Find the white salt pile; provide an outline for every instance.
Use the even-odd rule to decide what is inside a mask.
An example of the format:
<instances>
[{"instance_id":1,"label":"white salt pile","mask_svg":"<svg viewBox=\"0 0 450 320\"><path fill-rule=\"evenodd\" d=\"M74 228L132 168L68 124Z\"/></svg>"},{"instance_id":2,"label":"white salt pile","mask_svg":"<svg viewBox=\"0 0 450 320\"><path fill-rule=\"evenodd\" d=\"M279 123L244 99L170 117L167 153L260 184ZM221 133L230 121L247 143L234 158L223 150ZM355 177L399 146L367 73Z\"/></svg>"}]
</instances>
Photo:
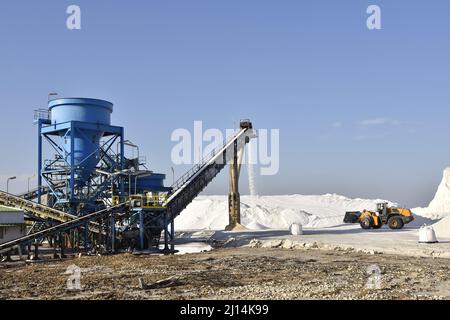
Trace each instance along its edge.
<instances>
[{"instance_id":1,"label":"white salt pile","mask_svg":"<svg viewBox=\"0 0 450 320\"><path fill-rule=\"evenodd\" d=\"M343 219L346 211L375 210L377 203L384 200L349 199L343 196L331 194L313 196L295 195L271 196L241 196L241 211L242 225L251 230L278 229L288 230L293 223L297 223L307 228L321 228L338 226L343 224ZM218 230L223 230L228 223L228 209L227 196L201 196L196 199L176 218L175 225L178 230L197 230L201 229ZM393 202L388 204L395 205Z\"/></svg>"},{"instance_id":2,"label":"white salt pile","mask_svg":"<svg viewBox=\"0 0 450 320\"><path fill-rule=\"evenodd\" d=\"M433 226L435 232L438 239L443 238L450 238L450 216L447 216L438 222L432 225L432 228Z\"/></svg>"},{"instance_id":3,"label":"white salt pile","mask_svg":"<svg viewBox=\"0 0 450 320\"><path fill-rule=\"evenodd\" d=\"M430 203L428 207L424 208L418 208L412 209L413 213L420 216L434 220L440 220L432 225L436 234L437 238L450 238L450 168L446 168L443 173L443 176L436 193L434 198Z\"/></svg>"},{"instance_id":4,"label":"white salt pile","mask_svg":"<svg viewBox=\"0 0 450 320\"><path fill-rule=\"evenodd\" d=\"M270 196L257 196L254 174L253 170L249 166L249 183L252 196L241 196L241 211L242 225L251 230L279 229L288 230L292 224L297 223L306 228L322 228L335 227L343 224L343 218L346 211L375 210L377 203L386 201L378 199L373 200L361 199L352 199L334 194L318 195L314 196L296 195ZM176 230L223 230L228 224L228 196L200 196L187 207L175 221ZM417 219L408 226L419 227L424 223L428 224L434 220L442 220L432 225L438 238L450 238L450 167L444 171L442 180L433 200L427 208L416 208L412 210ZM394 203L388 202L389 206L398 206Z\"/></svg>"},{"instance_id":5,"label":"white salt pile","mask_svg":"<svg viewBox=\"0 0 450 320\"><path fill-rule=\"evenodd\" d=\"M425 208L415 208L412 210L415 214L435 220L445 217L450 215L450 168L446 168L443 173L443 177L435 195L434 199L430 202L429 206Z\"/></svg>"}]
</instances>

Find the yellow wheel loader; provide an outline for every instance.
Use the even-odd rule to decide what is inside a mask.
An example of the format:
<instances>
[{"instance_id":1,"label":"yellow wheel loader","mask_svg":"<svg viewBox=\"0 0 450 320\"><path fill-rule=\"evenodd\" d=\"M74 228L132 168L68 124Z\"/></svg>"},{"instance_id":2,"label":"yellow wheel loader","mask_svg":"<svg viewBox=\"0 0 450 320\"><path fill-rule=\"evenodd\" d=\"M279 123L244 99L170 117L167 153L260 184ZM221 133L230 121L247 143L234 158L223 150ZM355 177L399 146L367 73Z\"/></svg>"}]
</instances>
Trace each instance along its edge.
<instances>
[{"instance_id":1,"label":"yellow wheel loader","mask_svg":"<svg viewBox=\"0 0 450 320\"><path fill-rule=\"evenodd\" d=\"M379 229L384 225L388 225L392 229L402 229L405 224L409 223L414 220L413 214L410 209L402 208L389 207L387 203L378 203L376 212L372 211L365 210L361 212L347 212L344 219L344 223L359 223L362 229Z\"/></svg>"}]
</instances>

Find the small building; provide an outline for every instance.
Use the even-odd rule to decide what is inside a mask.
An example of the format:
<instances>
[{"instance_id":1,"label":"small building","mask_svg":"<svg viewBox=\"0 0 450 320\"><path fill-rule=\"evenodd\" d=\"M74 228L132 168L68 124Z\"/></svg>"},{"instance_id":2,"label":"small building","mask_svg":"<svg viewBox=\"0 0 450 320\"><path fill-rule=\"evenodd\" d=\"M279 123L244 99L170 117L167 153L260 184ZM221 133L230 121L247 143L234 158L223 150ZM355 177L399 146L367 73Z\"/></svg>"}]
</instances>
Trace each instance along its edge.
<instances>
[{"instance_id":1,"label":"small building","mask_svg":"<svg viewBox=\"0 0 450 320\"><path fill-rule=\"evenodd\" d=\"M10 207L0 206L0 244L19 238L26 235L26 226L24 218L24 212Z\"/></svg>"}]
</instances>

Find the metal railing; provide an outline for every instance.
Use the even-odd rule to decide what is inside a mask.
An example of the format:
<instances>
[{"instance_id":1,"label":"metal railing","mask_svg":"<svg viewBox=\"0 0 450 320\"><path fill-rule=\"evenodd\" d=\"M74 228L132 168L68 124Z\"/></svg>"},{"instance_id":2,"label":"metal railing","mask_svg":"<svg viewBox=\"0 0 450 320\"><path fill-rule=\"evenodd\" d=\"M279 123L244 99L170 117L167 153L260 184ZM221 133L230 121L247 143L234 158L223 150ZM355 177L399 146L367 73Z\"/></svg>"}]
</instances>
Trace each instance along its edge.
<instances>
[{"instance_id":1,"label":"metal railing","mask_svg":"<svg viewBox=\"0 0 450 320\"><path fill-rule=\"evenodd\" d=\"M34 119L35 121L40 120L51 121L51 111L47 109L38 109L34 111Z\"/></svg>"},{"instance_id":2,"label":"metal railing","mask_svg":"<svg viewBox=\"0 0 450 320\"><path fill-rule=\"evenodd\" d=\"M139 165L145 165L147 162L147 157L145 156L139 156L138 159Z\"/></svg>"},{"instance_id":3,"label":"metal railing","mask_svg":"<svg viewBox=\"0 0 450 320\"><path fill-rule=\"evenodd\" d=\"M151 195L131 195L131 197L122 197L116 196L112 197L112 205L114 206L120 204L121 201L126 202L130 201L132 208L155 209L162 209L167 208L165 204L168 198L168 193L161 193L163 194Z\"/></svg>"}]
</instances>

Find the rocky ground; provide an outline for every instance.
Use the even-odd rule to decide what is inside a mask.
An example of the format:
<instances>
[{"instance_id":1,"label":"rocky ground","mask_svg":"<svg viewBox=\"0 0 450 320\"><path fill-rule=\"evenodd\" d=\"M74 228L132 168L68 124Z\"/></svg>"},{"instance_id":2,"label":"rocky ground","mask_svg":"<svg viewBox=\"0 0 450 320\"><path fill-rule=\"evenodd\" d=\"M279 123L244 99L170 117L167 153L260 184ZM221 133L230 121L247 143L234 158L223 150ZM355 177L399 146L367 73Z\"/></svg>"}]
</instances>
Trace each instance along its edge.
<instances>
[{"instance_id":1,"label":"rocky ground","mask_svg":"<svg viewBox=\"0 0 450 320\"><path fill-rule=\"evenodd\" d=\"M215 299L450 299L450 260L433 258L415 258L400 256L306 249L246 248L223 248L203 253L169 256L144 255L138 256L127 254L111 256L85 256L64 261L52 261L33 264L18 263L10 264L0 264L0 299L201 299L206 298ZM67 282L71 274L66 274L67 268L74 265L81 267L80 290L67 290Z\"/></svg>"}]
</instances>

